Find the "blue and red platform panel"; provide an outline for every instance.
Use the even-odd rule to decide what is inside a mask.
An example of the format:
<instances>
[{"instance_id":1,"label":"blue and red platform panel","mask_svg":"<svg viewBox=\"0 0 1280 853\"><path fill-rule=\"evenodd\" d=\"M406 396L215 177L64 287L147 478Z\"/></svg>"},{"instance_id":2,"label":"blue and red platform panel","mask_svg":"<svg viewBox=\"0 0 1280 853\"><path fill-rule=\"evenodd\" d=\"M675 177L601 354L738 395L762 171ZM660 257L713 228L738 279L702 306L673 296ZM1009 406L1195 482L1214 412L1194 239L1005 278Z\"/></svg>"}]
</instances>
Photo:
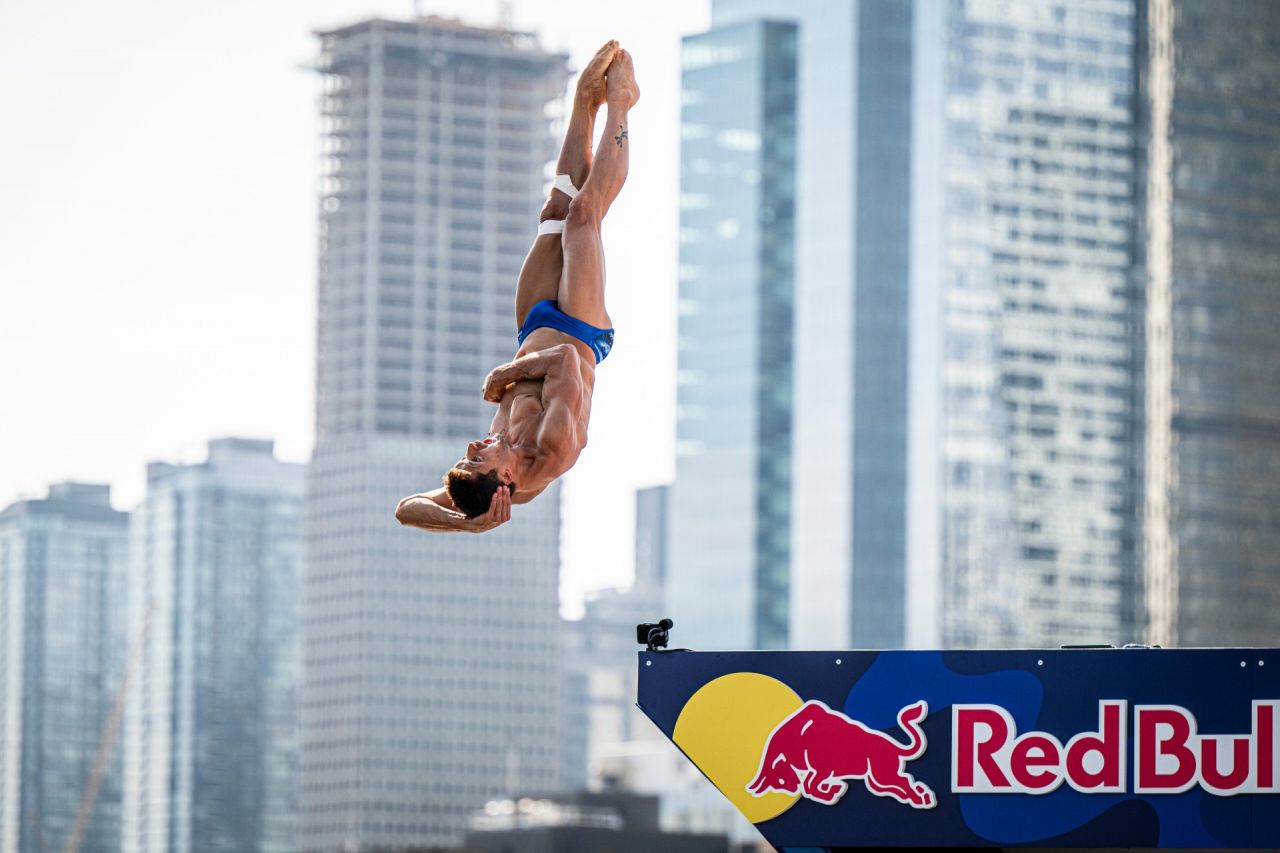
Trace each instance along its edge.
<instances>
[{"instance_id":1,"label":"blue and red platform panel","mask_svg":"<svg viewBox=\"0 0 1280 853\"><path fill-rule=\"evenodd\" d=\"M752 652L643 651L639 656L638 705L775 847L788 853L886 846L1280 848L1280 654L1274 649L1075 649L1071 650Z\"/></svg>"}]
</instances>

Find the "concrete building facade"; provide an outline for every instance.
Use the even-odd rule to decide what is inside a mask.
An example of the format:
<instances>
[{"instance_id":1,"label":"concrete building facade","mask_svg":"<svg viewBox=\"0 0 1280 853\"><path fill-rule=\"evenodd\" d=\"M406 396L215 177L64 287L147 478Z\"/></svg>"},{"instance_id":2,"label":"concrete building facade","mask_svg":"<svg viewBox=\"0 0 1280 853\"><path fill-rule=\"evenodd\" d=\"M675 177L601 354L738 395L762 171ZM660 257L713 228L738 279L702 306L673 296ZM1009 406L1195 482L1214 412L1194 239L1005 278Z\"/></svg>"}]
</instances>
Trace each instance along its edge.
<instances>
[{"instance_id":1,"label":"concrete building facade","mask_svg":"<svg viewBox=\"0 0 1280 853\"><path fill-rule=\"evenodd\" d=\"M393 514L399 498L433 489L470 440L485 436L494 410L478 393L489 369L510 359L516 348L513 307L517 273L534 236L549 163L557 146L548 109L564 96L567 57L542 50L530 35L425 17L414 21L369 20L319 33L323 162L318 300L316 446L308 484L301 846L309 850L360 850L458 844L473 810L514 790L553 789L560 783L559 490L554 484L532 504L518 507L511 522L481 537L427 534L397 525Z\"/></svg>"}]
</instances>

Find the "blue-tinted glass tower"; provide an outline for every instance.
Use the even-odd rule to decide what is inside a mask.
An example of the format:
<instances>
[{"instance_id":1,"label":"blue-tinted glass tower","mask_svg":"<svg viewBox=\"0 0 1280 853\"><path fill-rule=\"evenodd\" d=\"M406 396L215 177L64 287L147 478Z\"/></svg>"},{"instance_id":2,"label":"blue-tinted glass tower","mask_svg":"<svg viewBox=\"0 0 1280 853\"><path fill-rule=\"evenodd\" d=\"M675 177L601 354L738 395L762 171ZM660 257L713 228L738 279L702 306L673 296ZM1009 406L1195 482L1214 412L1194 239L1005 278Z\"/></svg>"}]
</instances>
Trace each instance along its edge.
<instances>
[{"instance_id":1,"label":"blue-tinted glass tower","mask_svg":"<svg viewBox=\"0 0 1280 853\"><path fill-rule=\"evenodd\" d=\"M118 702L125 663L125 586L129 516L110 507L108 485L64 483L51 486L48 498L19 501L0 512L0 849L8 853L33 853L68 846L77 830L77 818L105 741L110 741L109 721ZM121 763L118 749L106 753L94 808L81 830L80 849L86 853L111 853L120 849Z\"/></svg>"},{"instance_id":2,"label":"blue-tinted glass tower","mask_svg":"<svg viewBox=\"0 0 1280 853\"><path fill-rule=\"evenodd\" d=\"M789 23L758 21L718 29L685 39L683 51L682 133L677 434L678 476L671 493L669 601L684 638L697 645L785 648L789 632L791 501L796 102L796 27Z\"/></svg>"}]
</instances>

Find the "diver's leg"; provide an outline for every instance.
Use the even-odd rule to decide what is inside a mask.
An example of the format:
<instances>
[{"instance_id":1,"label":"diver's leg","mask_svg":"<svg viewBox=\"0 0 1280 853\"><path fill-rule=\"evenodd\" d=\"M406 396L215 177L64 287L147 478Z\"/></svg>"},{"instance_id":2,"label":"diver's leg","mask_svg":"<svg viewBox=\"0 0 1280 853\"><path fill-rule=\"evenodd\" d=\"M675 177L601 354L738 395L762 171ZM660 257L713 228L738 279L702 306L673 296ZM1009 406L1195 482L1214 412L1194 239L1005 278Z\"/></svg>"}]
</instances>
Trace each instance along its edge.
<instances>
[{"instance_id":1,"label":"diver's leg","mask_svg":"<svg viewBox=\"0 0 1280 853\"><path fill-rule=\"evenodd\" d=\"M584 69L578 83L570 118L556 167L556 175L568 175L575 187L582 188L588 177L592 161L591 147L596 113L605 98L605 71L612 61L617 50L617 42L611 40L602 47ZM531 309L539 301L557 299L563 268L563 254L560 232L537 235L524 262L518 279L515 303L516 327L520 327ZM571 198L563 190L552 188L538 221L565 220Z\"/></svg>"},{"instance_id":2,"label":"diver's leg","mask_svg":"<svg viewBox=\"0 0 1280 853\"><path fill-rule=\"evenodd\" d=\"M600 228L602 220L626 180L629 162L628 111L639 98L631 58L627 51L619 50L607 72L607 125L588 176L579 194L569 205L563 238L564 270L557 297L561 310L575 318L599 327L612 326L604 302L605 268Z\"/></svg>"}]
</instances>

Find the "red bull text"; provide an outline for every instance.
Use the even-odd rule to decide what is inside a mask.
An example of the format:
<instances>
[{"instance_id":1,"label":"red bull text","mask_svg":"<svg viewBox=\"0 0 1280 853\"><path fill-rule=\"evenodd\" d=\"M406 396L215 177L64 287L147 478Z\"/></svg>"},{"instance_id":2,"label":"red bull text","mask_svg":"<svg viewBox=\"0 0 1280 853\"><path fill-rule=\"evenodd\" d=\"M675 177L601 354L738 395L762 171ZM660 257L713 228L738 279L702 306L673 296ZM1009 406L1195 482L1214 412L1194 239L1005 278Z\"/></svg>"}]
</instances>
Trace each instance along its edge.
<instances>
[{"instance_id":1,"label":"red bull text","mask_svg":"<svg viewBox=\"0 0 1280 853\"><path fill-rule=\"evenodd\" d=\"M1013 794L1048 794L1064 783L1082 793L1127 793L1128 717L1126 700L1100 700L1097 730L1076 734L1065 744L1052 734L1035 730L1019 734L1012 716L1002 707L990 704L959 704L952 706L952 791L956 793ZM1133 711L1133 792L1140 794L1177 794L1198 785L1212 795L1280 793L1276 752L1280 700L1253 701L1250 734L1198 735L1195 715L1178 705L1136 705Z\"/></svg>"}]
</instances>

